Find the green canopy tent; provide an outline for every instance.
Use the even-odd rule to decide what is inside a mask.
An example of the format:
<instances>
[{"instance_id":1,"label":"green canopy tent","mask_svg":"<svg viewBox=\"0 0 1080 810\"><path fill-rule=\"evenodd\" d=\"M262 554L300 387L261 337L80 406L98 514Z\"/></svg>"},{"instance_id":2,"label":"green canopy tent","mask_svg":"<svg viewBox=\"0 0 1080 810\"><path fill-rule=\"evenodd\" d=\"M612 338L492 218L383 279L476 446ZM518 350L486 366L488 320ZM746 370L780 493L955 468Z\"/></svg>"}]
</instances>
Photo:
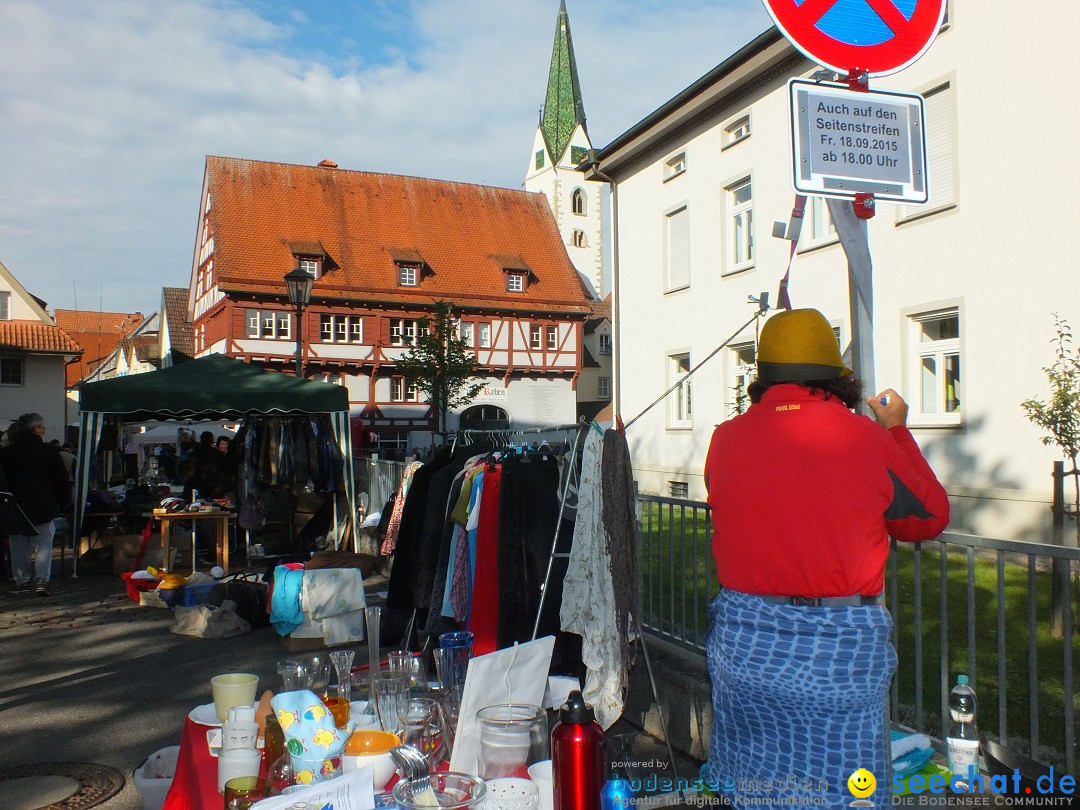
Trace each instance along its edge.
<instances>
[{"instance_id":1,"label":"green canopy tent","mask_svg":"<svg viewBox=\"0 0 1080 810\"><path fill-rule=\"evenodd\" d=\"M148 373L109 379L80 386L81 430L76 479L76 502L73 537L80 537L89 485L91 460L107 420L138 422L153 420L240 419L254 415L286 416L328 414L331 418L337 443L344 460L344 476L349 518L355 544L357 534L355 522L356 499L351 447L348 391L340 386L303 380L274 371L267 371L242 361L219 354L211 354L185 363Z\"/></svg>"}]
</instances>

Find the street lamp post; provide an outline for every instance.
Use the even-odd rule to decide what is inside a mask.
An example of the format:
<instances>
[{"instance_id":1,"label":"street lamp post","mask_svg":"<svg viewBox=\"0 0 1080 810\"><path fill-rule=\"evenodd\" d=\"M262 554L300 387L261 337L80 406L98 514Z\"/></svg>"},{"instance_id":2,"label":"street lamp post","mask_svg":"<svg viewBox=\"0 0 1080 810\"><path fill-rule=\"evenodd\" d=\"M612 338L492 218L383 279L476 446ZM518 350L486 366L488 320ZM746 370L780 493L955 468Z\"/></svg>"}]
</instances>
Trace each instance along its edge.
<instances>
[{"instance_id":1,"label":"street lamp post","mask_svg":"<svg viewBox=\"0 0 1080 810\"><path fill-rule=\"evenodd\" d=\"M302 379L302 316L303 308L309 304L315 278L309 273L298 266L284 276L288 299L296 308L296 341L295 374L297 379Z\"/></svg>"}]
</instances>

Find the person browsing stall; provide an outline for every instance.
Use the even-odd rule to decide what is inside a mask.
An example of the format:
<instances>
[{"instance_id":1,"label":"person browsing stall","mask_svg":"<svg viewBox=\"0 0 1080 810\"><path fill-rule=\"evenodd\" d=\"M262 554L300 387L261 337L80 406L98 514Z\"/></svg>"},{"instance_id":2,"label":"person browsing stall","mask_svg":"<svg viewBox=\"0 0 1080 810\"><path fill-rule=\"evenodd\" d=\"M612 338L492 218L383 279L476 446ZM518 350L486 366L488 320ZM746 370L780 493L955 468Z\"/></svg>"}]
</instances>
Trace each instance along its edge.
<instances>
[{"instance_id":1,"label":"person browsing stall","mask_svg":"<svg viewBox=\"0 0 1080 810\"><path fill-rule=\"evenodd\" d=\"M13 427L11 443L0 451L0 461L15 501L36 529L34 535L12 534L8 539L16 593L28 591L32 573L35 594L48 597L55 529L54 521L69 504L71 497L71 484L58 449L44 441L45 427L43 417L35 412L21 415Z\"/></svg>"},{"instance_id":2,"label":"person browsing stall","mask_svg":"<svg viewBox=\"0 0 1080 810\"><path fill-rule=\"evenodd\" d=\"M939 535L950 521L948 497L906 426L907 404L892 388L865 400L877 421L852 412L862 397L861 384L843 362L831 325L818 310L802 309L774 314L761 329L757 355L757 379L748 388L749 410L714 428L704 472L714 529L713 552L722 591L712 605L707 654L713 693L713 731L704 775L715 784L773 784L792 776L806 799L823 798L829 806L847 805L846 779L860 767L877 775L879 785L888 783L886 695L897 661L890 639L892 621L881 600L890 535L901 541L923 541ZM875 807L887 807L891 798L886 788L874 793ZM766 804L778 796L766 791L756 798Z\"/></svg>"}]
</instances>

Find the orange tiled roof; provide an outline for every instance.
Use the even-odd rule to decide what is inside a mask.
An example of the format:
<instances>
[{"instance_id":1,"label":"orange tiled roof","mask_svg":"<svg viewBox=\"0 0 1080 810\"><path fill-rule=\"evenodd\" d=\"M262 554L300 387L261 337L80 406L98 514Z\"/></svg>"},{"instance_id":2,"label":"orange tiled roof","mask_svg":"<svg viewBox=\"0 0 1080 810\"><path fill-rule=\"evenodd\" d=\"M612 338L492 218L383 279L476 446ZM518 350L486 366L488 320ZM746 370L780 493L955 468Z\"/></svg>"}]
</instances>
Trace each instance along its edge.
<instances>
[{"instance_id":1,"label":"orange tiled roof","mask_svg":"<svg viewBox=\"0 0 1080 810\"><path fill-rule=\"evenodd\" d=\"M9 321L0 321L0 347L35 352L74 354L82 354L82 348L62 328L37 321L23 320L13 320Z\"/></svg>"},{"instance_id":2,"label":"orange tiled roof","mask_svg":"<svg viewBox=\"0 0 1080 810\"><path fill-rule=\"evenodd\" d=\"M59 326L70 333L108 333L116 335L118 339L121 333L128 334L140 325L146 318L140 313L96 312L78 310L56 309L54 315L54 319Z\"/></svg>"},{"instance_id":3,"label":"orange tiled roof","mask_svg":"<svg viewBox=\"0 0 1080 810\"><path fill-rule=\"evenodd\" d=\"M129 334L146 319L141 313L95 312L78 310L56 309L54 315L57 325L69 333L85 350L80 358L66 367L66 385L70 388L83 379L102 363L117 346L123 337Z\"/></svg>"},{"instance_id":4,"label":"orange tiled roof","mask_svg":"<svg viewBox=\"0 0 1080 810\"><path fill-rule=\"evenodd\" d=\"M588 299L564 246L544 194L406 176L342 170L332 166L303 166L210 156L205 162L214 242L214 278L222 291L283 295L283 276L296 265L293 250L298 243L319 244L325 251L327 272L315 285L314 300L364 300L420 306L444 298L459 306L524 311L588 313ZM396 264L403 251L418 254L429 269L418 288L399 288ZM523 295L506 292L506 258L530 270L530 282Z\"/></svg>"}]
</instances>

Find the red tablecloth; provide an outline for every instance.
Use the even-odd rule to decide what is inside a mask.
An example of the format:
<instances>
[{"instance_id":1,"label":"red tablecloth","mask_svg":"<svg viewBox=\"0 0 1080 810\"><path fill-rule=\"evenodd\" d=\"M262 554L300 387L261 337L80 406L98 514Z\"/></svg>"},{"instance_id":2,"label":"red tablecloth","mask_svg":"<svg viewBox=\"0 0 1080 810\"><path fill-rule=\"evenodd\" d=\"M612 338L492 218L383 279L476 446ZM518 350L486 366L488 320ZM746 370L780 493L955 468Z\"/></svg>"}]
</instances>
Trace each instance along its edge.
<instances>
[{"instance_id":1,"label":"red tablecloth","mask_svg":"<svg viewBox=\"0 0 1080 810\"><path fill-rule=\"evenodd\" d=\"M210 754L206 736L209 727L192 721L190 717L185 720L174 778L162 810L217 810L223 806L224 801L217 789L217 760Z\"/></svg>"}]
</instances>

